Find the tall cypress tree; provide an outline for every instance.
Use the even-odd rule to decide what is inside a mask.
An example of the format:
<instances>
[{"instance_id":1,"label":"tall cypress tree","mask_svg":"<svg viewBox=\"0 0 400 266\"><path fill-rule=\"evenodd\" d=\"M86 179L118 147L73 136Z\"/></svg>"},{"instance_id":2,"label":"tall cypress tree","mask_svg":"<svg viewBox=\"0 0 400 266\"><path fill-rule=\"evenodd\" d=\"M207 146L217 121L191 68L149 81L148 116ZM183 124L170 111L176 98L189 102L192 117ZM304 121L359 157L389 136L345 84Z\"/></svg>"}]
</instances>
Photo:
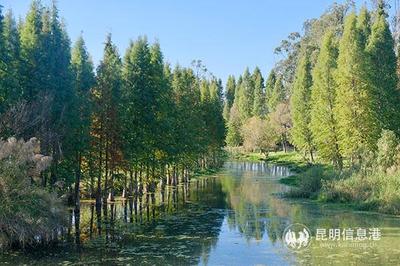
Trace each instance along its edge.
<instances>
[{"instance_id":1,"label":"tall cypress tree","mask_svg":"<svg viewBox=\"0 0 400 266\"><path fill-rule=\"evenodd\" d=\"M267 111L270 112L274 108L271 108L271 99L274 89L276 82L276 74L273 68L269 74L267 81L266 79L265 92L265 100L267 107Z\"/></svg>"},{"instance_id":2,"label":"tall cypress tree","mask_svg":"<svg viewBox=\"0 0 400 266\"><path fill-rule=\"evenodd\" d=\"M256 67L252 75L252 79L254 87L254 94L253 99L254 97L253 104L253 110L252 112L253 116L262 117L265 115L265 109L264 84L264 80L261 73L260 68Z\"/></svg>"},{"instance_id":3,"label":"tall cypress tree","mask_svg":"<svg viewBox=\"0 0 400 266\"><path fill-rule=\"evenodd\" d=\"M124 83L123 93L124 101L127 105L124 115L124 125L132 125L131 130L125 130L125 135L129 143L128 147L133 150L128 153L136 156L138 160L143 161L147 160L153 146L150 142L151 131L154 123L155 118L152 109L154 105L154 96L151 81L151 58L150 49L146 38L140 37L136 42L132 42L125 55L124 60L124 67L123 71Z\"/></svg>"},{"instance_id":4,"label":"tall cypress tree","mask_svg":"<svg viewBox=\"0 0 400 266\"><path fill-rule=\"evenodd\" d=\"M229 121L229 117L230 109L233 104L235 96L236 85L236 81L234 76L233 75L229 75L228 78L225 88L225 100L223 108L223 116L225 120L225 121Z\"/></svg>"},{"instance_id":5,"label":"tall cypress tree","mask_svg":"<svg viewBox=\"0 0 400 266\"><path fill-rule=\"evenodd\" d=\"M359 31L361 42L364 47L366 47L369 37L371 33L371 24L370 26L371 21L371 17L369 12L365 5L363 5L357 18L357 28Z\"/></svg>"},{"instance_id":6,"label":"tall cypress tree","mask_svg":"<svg viewBox=\"0 0 400 266\"><path fill-rule=\"evenodd\" d=\"M334 78L334 72L337 66L336 59L337 61L338 52L333 33L328 31L324 36L317 62L313 71L313 83L311 95L311 126L310 126L315 144L319 155L323 159L332 162L335 167L342 168L342 157L339 150L337 123L334 110L336 95L336 87L337 85Z\"/></svg>"},{"instance_id":7,"label":"tall cypress tree","mask_svg":"<svg viewBox=\"0 0 400 266\"><path fill-rule=\"evenodd\" d=\"M381 128L393 130L400 134L400 115L398 105L400 98L399 92L397 88L396 61L396 56L394 50L394 41L386 18L387 16L382 3L378 7L368 44L366 50L369 57L369 67L368 71L369 77L369 81L372 87L373 99L373 107L372 107Z\"/></svg>"},{"instance_id":8,"label":"tall cypress tree","mask_svg":"<svg viewBox=\"0 0 400 266\"><path fill-rule=\"evenodd\" d=\"M170 116L173 115L174 110L173 95L172 88L168 82L165 74L163 55L159 43L157 42L150 46L150 56L151 72L152 88L154 100L152 112L155 114L154 122L151 130L152 134L150 137L154 140L154 145L151 151L151 156L152 172L153 174L156 163L163 164L168 160L167 156L171 153L168 146L171 145L171 139L170 137L172 133L171 120Z\"/></svg>"},{"instance_id":9,"label":"tall cypress tree","mask_svg":"<svg viewBox=\"0 0 400 266\"><path fill-rule=\"evenodd\" d=\"M56 5L54 2L51 8L45 8L42 17L42 28L41 49L44 50L41 56L43 65L41 66L44 75L41 80L45 95L52 99L48 116L48 119L43 127L44 138L46 139L53 158L53 162L51 168L51 176L50 183L53 184L60 178L68 179L73 168L68 160L63 160L63 157L72 158L74 152L66 139L69 134L68 130L75 122L72 113L73 99L72 78L70 66L71 60L71 54L70 41L65 28L60 19Z\"/></svg>"},{"instance_id":10,"label":"tall cypress tree","mask_svg":"<svg viewBox=\"0 0 400 266\"><path fill-rule=\"evenodd\" d=\"M214 159L216 154L220 149L220 148L224 146L225 134L225 122L222 115L223 108L222 89L222 84L221 80L212 79L209 86L210 94L210 115L209 115L212 119L212 124L208 125L211 129L211 143L210 147Z\"/></svg>"},{"instance_id":11,"label":"tall cypress tree","mask_svg":"<svg viewBox=\"0 0 400 266\"><path fill-rule=\"evenodd\" d=\"M235 96L236 84L235 77L229 74L226 86L225 96L228 108L229 109L230 109L233 103Z\"/></svg>"},{"instance_id":12,"label":"tall cypress tree","mask_svg":"<svg viewBox=\"0 0 400 266\"><path fill-rule=\"evenodd\" d=\"M336 77L336 81L338 85L336 95L336 104L334 110L337 119L339 134L339 147L342 155L353 160L359 158L361 150L366 148L373 149L379 136L379 124L374 113L373 102L371 91L371 85L368 79L368 58L363 48L363 42L361 34L356 25L357 19L355 14L351 13L346 17L343 35L340 41L338 61L337 60L338 67Z\"/></svg>"},{"instance_id":13,"label":"tall cypress tree","mask_svg":"<svg viewBox=\"0 0 400 266\"><path fill-rule=\"evenodd\" d=\"M177 161L196 160L202 150L201 144L203 140L204 121L202 119L200 96L200 91L197 79L192 69L186 69L178 66L174 69L172 83L176 108L176 123L174 127L175 145L175 149L177 149Z\"/></svg>"},{"instance_id":14,"label":"tall cypress tree","mask_svg":"<svg viewBox=\"0 0 400 266\"><path fill-rule=\"evenodd\" d=\"M71 59L72 81L74 97L71 110L73 112L72 116L74 120L70 129L71 141L69 144L73 146L73 150L72 160L75 167L75 200L76 204L79 204L79 189L82 172L82 163L85 156L87 157L91 166L94 158L89 157L89 145L91 141L90 134L92 109L91 96L91 89L94 85L95 79L93 69L93 64L88 53L82 36L80 36L73 47ZM92 193L94 192L93 185L93 180L91 180L92 189ZM94 178L92 171L89 177Z\"/></svg>"},{"instance_id":15,"label":"tall cypress tree","mask_svg":"<svg viewBox=\"0 0 400 266\"><path fill-rule=\"evenodd\" d=\"M310 128L311 112L311 108L310 101L312 81L311 70L311 65L308 51L305 51L299 62L297 67L295 79L293 87L293 93L291 99L291 110L293 123L293 127L291 132L294 145L305 153L310 155L310 160L313 161L313 142Z\"/></svg>"},{"instance_id":16,"label":"tall cypress tree","mask_svg":"<svg viewBox=\"0 0 400 266\"><path fill-rule=\"evenodd\" d=\"M242 143L242 139L241 132L242 123L237 105L235 102L230 109L230 114L229 116L230 118L227 124L227 129L226 142L228 146L234 147L238 146Z\"/></svg>"},{"instance_id":17,"label":"tall cypress tree","mask_svg":"<svg viewBox=\"0 0 400 266\"><path fill-rule=\"evenodd\" d=\"M110 199L113 200L113 180L115 176L117 168L121 161L121 124L120 113L121 91L122 82L121 75L121 60L118 53L117 48L113 43L111 39L111 35L108 35L105 43L103 59L97 69L96 84L94 93L95 97L95 116L94 133L97 137L97 150L99 154L99 176L98 183L97 200L99 200L101 190L100 186L102 173L105 178L104 187L104 194L106 195L110 187Z\"/></svg>"},{"instance_id":18,"label":"tall cypress tree","mask_svg":"<svg viewBox=\"0 0 400 266\"><path fill-rule=\"evenodd\" d=\"M242 77L242 81L238 92L237 97L235 97L235 101L237 102L237 106L242 120L244 121L251 117L253 115L254 93L254 85L249 71L248 68L246 68Z\"/></svg>"},{"instance_id":19,"label":"tall cypress tree","mask_svg":"<svg viewBox=\"0 0 400 266\"><path fill-rule=\"evenodd\" d=\"M6 107L6 103L8 96L7 87L4 81L6 77L6 70L7 66L5 58L6 58L6 52L4 48L3 24L2 6L0 4L0 114L1 114L5 111Z\"/></svg>"},{"instance_id":20,"label":"tall cypress tree","mask_svg":"<svg viewBox=\"0 0 400 266\"><path fill-rule=\"evenodd\" d=\"M269 98L269 110L270 112L274 112L276 109L277 105L283 101L285 96L284 88L281 75L280 77L279 75L276 80Z\"/></svg>"},{"instance_id":21,"label":"tall cypress tree","mask_svg":"<svg viewBox=\"0 0 400 266\"><path fill-rule=\"evenodd\" d=\"M41 47L42 41L42 14L43 8L40 4L40 2L35 0L31 5L24 22L22 25L20 34L21 44L21 83L23 90L23 95L26 100L31 101L39 92L43 88L42 83L42 78L48 74L43 73L43 64L41 58L43 51Z\"/></svg>"},{"instance_id":22,"label":"tall cypress tree","mask_svg":"<svg viewBox=\"0 0 400 266\"><path fill-rule=\"evenodd\" d=\"M11 10L6 13L4 20L3 35L4 50L2 51L3 55L3 65L7 71L3 72L4 76L1 80L2 85L0 85L3 89L2 92L5 93L3 97L5 101L5 105L2 105L5 109L19 100L21 96L20 75L19 71L20 65L20 50L19 35L16 23ZM1 108L0 111L1 114Z\"/></svg>"}]
</instances>

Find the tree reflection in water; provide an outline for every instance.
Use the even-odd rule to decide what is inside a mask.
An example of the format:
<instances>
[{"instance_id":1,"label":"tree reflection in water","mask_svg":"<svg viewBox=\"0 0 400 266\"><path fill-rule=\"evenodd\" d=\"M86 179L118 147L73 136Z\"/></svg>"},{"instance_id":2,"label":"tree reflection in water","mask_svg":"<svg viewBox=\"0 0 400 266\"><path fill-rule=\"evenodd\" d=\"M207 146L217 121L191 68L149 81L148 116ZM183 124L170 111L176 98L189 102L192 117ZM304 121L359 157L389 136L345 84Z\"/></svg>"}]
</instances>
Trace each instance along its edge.
<instances>
[{"instance_id":1,"label":"tree reflection in water","mask_svg":"<svg viewBox=\"0 0 400 266\"><path fill-rule=\"evenodd\" d=\"M80 258L104 262L112 260L136 262L151 261L151 264L164 262L172 264L194 264L207 261L207 257L211 249L216 243L225 214L225 202L220 183L214 178L204 178L191 183L175 187L165 187L154 193L102 205L101 208L96 208L95 204L87 203L82 203L80 212L72 212L71 227L68 234L77 235L74 242L77 247L82 247ZM99 254L95 252L99 250L103 251Z\"/></svg>"},{"instance_id":2,"label":"tree reflection in water","mask_svg":"<svg viewBox=\"0 0 400 266\"><path fill-rule=\"evenodd\" d=\"M72 264L139 265L191 265L195 264L226 265L234 262L239 265L271 264L276 265L301 264L308 265L332 264L343 265L396 265L400 256L400 219L396 217L350 210L309 201L283 199L279 194L289 188L277 182L280 177L289 175L288 169L280 166L269 165L263 162L228 162L222 171L214 177L192 180L190 185L181 185L174 187L163 185L153 193L141 195L101 206L97 206L89 202L82 202L79 211L71 210L69 215L70 225L61 232L60 244L57 248L36 253L13 253L0 255L0 264L68 265ZM368 228L377 227L382 229L382 240L373 247L366 248L322 248L312 239L310 247L303 251L294 253L283 246L281 237L285 227L293 223L301 223L307 225L313 235L317 228L352 228L359 227Z\"/></svg>"}]
</instances>

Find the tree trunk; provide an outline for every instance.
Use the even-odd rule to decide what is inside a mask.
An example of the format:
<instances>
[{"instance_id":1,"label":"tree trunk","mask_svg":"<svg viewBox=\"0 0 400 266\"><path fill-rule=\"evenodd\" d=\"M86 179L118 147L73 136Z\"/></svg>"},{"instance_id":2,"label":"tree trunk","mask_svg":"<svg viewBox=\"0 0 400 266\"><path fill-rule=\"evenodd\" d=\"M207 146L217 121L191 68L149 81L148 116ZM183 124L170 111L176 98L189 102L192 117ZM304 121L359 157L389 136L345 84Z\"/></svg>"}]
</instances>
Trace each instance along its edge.
<instances>
[{"instance_id":1,"label":"tree trunk","mask_svg":"<svg viewBox=\"0 0 400 266\"><path fill-rule=\"evenodd\" d=\"M78 153L76 157L76 163L77 163L75 171L75 185L74 198L75 208L80 208L80 189L81 171L81 157L79 153Z\"/></svg>"}]
</instances>

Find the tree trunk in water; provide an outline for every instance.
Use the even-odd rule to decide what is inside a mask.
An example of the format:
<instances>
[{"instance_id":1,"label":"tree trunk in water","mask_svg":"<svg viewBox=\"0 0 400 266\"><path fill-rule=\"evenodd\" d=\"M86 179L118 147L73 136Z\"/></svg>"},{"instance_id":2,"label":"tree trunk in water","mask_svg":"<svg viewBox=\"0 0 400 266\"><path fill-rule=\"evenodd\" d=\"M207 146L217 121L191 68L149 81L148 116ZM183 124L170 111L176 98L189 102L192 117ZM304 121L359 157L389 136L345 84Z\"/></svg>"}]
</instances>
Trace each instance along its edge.
<instances>
[{"instance_id":1,"label":"tree trunk in water","mask_svg":"<svg viewBox=\"0 0 400 266\"><path fill-rule=\"evenodd\" d=\"M92 155L92 153L90 153L89 158L89 168L90 184L90 196L92 199L95 198L95 190L94 186L95 186L93 166Z\"/></svg>"},{"instance_id":2,"label":"tree trunk in water","mask_svg":"<svg viewBox=\"0 0 400 266\"><path fill-rule=\"evenodd\" d=\"M105 177L104 190L103 188L104 194L104 198L103 200L105 205L107 203L108 185L108 171L109 173L108 168L108 150L107 152L108 147L107 146L108 146L106 143L106 148L105 161Z\"/></svg>"},{"instance_id":3,"label":"tree trunk in water","mask_svg":"<svg viewBox=\"0 0 400 266\"><path fill-rule=\"evenodd\" d=\"M140 167L139 173L139 177L138 192L139 197L141 197L141 196L143 193L143 176L142 178L143 173L142 168L142 164Z\"/></svg>"},{"instance_id":4,"label":"tree trunk in water","mask_svg":"<svg viewBox=\"0 0 400 266\"><path fill-rule=\"evenodd\" d=\"M89 236L90 239L92 239L93 232L94 214L94 206L95 205L91 204L90 213L91 211L90 220Z\"/></svg>"},{"instance_id":5,"label":"tree trunk in water","mask_svg":"<svg viewBox=\"0 0 400 266\"><path fill-rule=\"evenodd\" d=\"M111 171L110 174L111 179L110 180L110 186L108 198L108 201L114 202L115 201L114 196L114 190L113 186L114 180L114 175L115 175L114 171Z\"/></svg>"},{"instance_id":6,"label":"tree trunk in water","mask_svg":"<svg viewBox=\"0 0 400 266\"><path fill-rule=\"evenodd\" d=\"M100 142L99 147L100 145L99 154L99 165L97 181L97 185L96 202L96 209L101 210L101 205L102 195L101 186L102 168L102 159L103 155L102 148L102 138L100 138Z\"/></svg>"},{"instance_id":7,"label":"tree trunk in water","mask_svg":"<svg viewBox=\"0 0 400 266\"><path fill-rule=\"evenodd\" d=\"M76 180L75 183L75 191L74 195L75 207L74 211L75 219L75 235L76 243L79 248L80 242L80 190L81 170L81 158L80 154L77 154L77 167L75 171Z\"/></svg>"}]
</instances>

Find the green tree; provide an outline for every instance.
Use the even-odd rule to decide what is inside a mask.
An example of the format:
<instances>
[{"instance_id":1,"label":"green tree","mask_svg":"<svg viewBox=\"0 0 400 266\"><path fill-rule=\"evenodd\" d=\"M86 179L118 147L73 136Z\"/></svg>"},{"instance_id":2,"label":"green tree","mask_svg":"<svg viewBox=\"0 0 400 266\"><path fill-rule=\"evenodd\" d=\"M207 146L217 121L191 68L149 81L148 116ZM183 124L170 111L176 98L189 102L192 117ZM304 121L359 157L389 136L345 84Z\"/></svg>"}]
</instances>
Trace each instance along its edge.
<instances>
[{"instance_id":1,"label":"green tree","mask_svg":"<svg viewBox=\"0 0 400 266\"><path fill-rule=\"evenodd\" d=\"M0 71L2 76L0 84L0 102L4 102L0 104L0 113L6 111L10 106L14 104L20 99L21 95L20 79L19 70L20 64L19 51L20 53L19 35L15 21L11 10L6 13L2 30L2 36L0 35L0 45L3 49L0 48L1 58L1 66ZM0 12L0 28L1 26L1 10ZM4 45L1 44L2 41Z\"/></svg>"},{"instance_id":2,"label":"green tree","mask_svg":"<svg viewBox=\"0 0 400 266\"><path fill-rule=\"evenodd\" d=\"M330 161L338 168L342 168L342 157L339 150L337 122L335 117L334 110L336 95L336 89L337 85L334 78L334 72L337 66L336 59L337 61L338 52L334 36L332 32L326 32L318 58L312 74L313 78L313 83L311 95L311 123L310 127L312 132L313 139L317 148L318 154L322 159Z\"/></svg>"},{"instance_id":3,"label":"green tree","mask_svg":"<svg viewBox=\"0 0 400 266\"><path fill-rule=\"evenodd\" d=\"M229 74L226 86L225 96L228 108L229 109L232 107L235 97L236 84L235 77Z\"/></svg>"},{"instance_id":4,"label":"green tree","mask_svg":"<svg viewBox=\"0 0 400 266\"><path fill-rule=\"evenodd\" d=\"M357 29L359 30L361 42L362 42L363 47L366 47L369 37L371 33L371 19L370 14L368 10L365 5L363 5L357 18Z\"/></svg>"},{"instance_id":5,"label":"green tree","mask_svg":"<svg viewBox=\"0 0 400 266\"><path fill-rule=\"evenodd\" d=\"M390 168L394 166L398 158L399 144L400 143L398 138L394 132L389 130L382 130L381 136L378 140L377 145L377 165L380 171L386 172Z\"/></svg>"},{"instance_id":6,"label":"green tree","mask_svg":"<svg viewBox=\"0 0 400 266\"><path fill-rule=\"evenodd\" d=\"M103 191L105 197L109 191L109 198L112 200L114 196L113 183L119 165L121 161L121 127L122 125L120 115L121 89L122 84L121 69L122 63L116 47L111 40L111 35L107 35L103 57L97 69L96 84L94 91L95 103L94 111L95 119L93 126L94 131L93 133L96 137L96 149L98 153L99 163L97 195L97 202L100 202L101 192L101 178L104 173L104 187Z\"/></svg>"},{"instance_id":7,"label":"green tree","mask_svg":"<svg viewBox=\"0 0 400 266\"><path fill-rule=\"evenodd\" d=\"M229 116L230 110L233 104L235 96L236 87L237 87L236 83L235 78L233 75L229 75L228 78L225 89L225 101L223 111L224 120L229 121Z\"/></svg>"},{"instance_id":8,"label":"green tree","mask_svg":"<svg viewBox=\"0 0 400 266\"><path fill-rule=\"evenodd\" d=\"M239 112L236 103L234 103L231 108L230 113L230 118L227 125L227 133L226 142L228 146L234 147L238 146L243 143L242 142L241 129L242 124Z\"/></svg>"},{"instance_id":9,"label":"green tree","mask_svg":"<svg viewBox=\"0 0 400 266\"><path fill-rule=\"evenodd\" d=\"M50 110L48 120L43 126L44 138L48 144L53 158L51 169L50 184L52 185L59 179L63 179L68 180L74 168L72 167L71 162L68 158L73 158L74 152L71 148L68 129L73 126L75 118L72 113L74 94L72 86L72 78L70 65L71 61L71 54L70 41L66 31L65 26L61 21L58 9L53 1L51 8L45 8L42 19L42 48L42 59L45 77L42 77L42 86L44 86L44 94L51 98ZM46 144L43 151L46 151ZM47 22L46 16L49 17Z\"/></svg>"},{"instance_id":10,"label":"green tree","mask_svg":"<svg viewBox=\"0 0 400 266\"><path fill-rule=\"evenodd\" d=\"M339 140L339 147L342 155L349 158L353 161L359 157L359 153L361 149L367 148L372 150L379 136L379 124L374 113L372 102L371 87L367 77L368 67L368 58L363 48L362 38L360 33L356 26L356 15L352 13L346 18L344 32L339 44L339 53L337 65L336 83L337 81L336 102L334 110L338 124Z\"/></svg>"},{"instance_id":11,"label":"green tree","mask_svg":"<svg viewBox=\"0 0 400 266\"><path fill-rule=\"evenodd\" d=\"M21 27L20 37L21 47L21 84L23 88L23 95L26 100L33 100L34 98L43 87L42 84L42 78L46 76L45 67L42 61L42 57L43 49L41 49L42 29L42 16L43 8L38 1L33 1L27 14L26 18Z\"/></svg>"},{"instance_id":12,"label":"green tree","mask_svg":"<svg viewBox=\"0 0 400 266\"><path fill-rule=\"evenodd\" d=\"M75 172L75 202L79 208L79 190L82 171L82 164L84 156L88 159L91 166L93 158L89 157L90 141L91 141L90 134L92 109L91 96L91 89L94 85L95 79L93 69L93 64L88 53L82 36L80 36L73 47L71 59L72 80L74 95L73 105L72 109L74 120L73 126L70 133L72 136L70 145L72 145L75 152L74 156ZM92 187L91 192L94 193L93 184L93 178L90 183ZM89 177L94 178L92 171Z\"/></svg>"},{"instance_id":13,"label":"green tree","mask_svg":"<svg viewBox=\"0 0 400 266\"><path fill-rule=\"evenodd\" d=\"M6 99L9 93L7 91L7 86L5 86L4 81L7 71L6 73L6 68L7 66L5 58L6 58L6 52L4 48L4 43L3 26L3 22L4 18L2 14L2 7L0 4L0 114L2 114L6 108Z\"/></svg>"},{"instance_id":14,"label":"green tree","mask_svg":"<svg viewBox=\"0 0 400 266\"><path fill-rule=\"evenodd\" d=\"M252 79L254 87L253 106L253 110L252 112L253 116L262 117L265 115L265 107L264 86L264 80L261 73L260 68L256 67L252 75Z\"/></svg>"},{"instance_id":15,"label":"green tree","mask_svg":"<svg viewBox=\"0 0 400 266\"><path fill-rule=\"evenodd\" d=\"M293 142L295 146L306 154L310 154L310 160L313 161L313 142L310 128L311 112L311 108L310 101L312 81L310 60L308 51L304 51L303 55L300 59L296 72L291 100L291 107L293 126L291 133Z\"/></svg>"},{"instance_id":16,"label":"green tree","mask_svg":"<svg viewBox=\"0 0 400 266\"><path fill-rule=\"evenodd\" d=\"M283 84L282 77L280 76L278 76L276 80L271 94L268 102L270 112L274 112L276 109L277 105L283 101L285 97L285 93Z\"/></svg>"},{"instance_id":17,"label":"green tree","mask_svg":"<svg viewBox=\"0 0 400 266\"><path fill-rule=\"evenodd\" d=\"M254 102L254 85L249 71L248 68L246 68L242 77L242 81L236 97L235 98L235 102L237 102L237 106L242 120L244 121L251 117L252 115L253 108Z\"/></svg>"},{"instance_id":18,"label":"green tree","mask_svg":"<svg viewBox=\"0 0 400 266\"><path fill-rule=\"evenodd\" d=\"M394 50L394 41L386 17L387 17L382 2L378 7L369 40L366 50L369 57L369 69L368 67L369 82L372 87L373 101L372 111L375 113L376 119L379 123L380 128L392 130L399 134L400 134L400 124L399 120L400 118L398 104L400 100L400 96L397 87L398 79L396 73L396 56Z\"/></svg>"},{"instance_id":19,"label":"green tree","mask_svg":"<svg viewBox=\"0 0 400 266\"><path fill-rule=\"evenodd\" d=\"M267 78L265 86L265 100L267 107L267 111L270 112L272 110L270 101L274 90L274 88L276 81L276 74L274 70L275 69L272 69Z\"/></svg>"}]
</instances>

